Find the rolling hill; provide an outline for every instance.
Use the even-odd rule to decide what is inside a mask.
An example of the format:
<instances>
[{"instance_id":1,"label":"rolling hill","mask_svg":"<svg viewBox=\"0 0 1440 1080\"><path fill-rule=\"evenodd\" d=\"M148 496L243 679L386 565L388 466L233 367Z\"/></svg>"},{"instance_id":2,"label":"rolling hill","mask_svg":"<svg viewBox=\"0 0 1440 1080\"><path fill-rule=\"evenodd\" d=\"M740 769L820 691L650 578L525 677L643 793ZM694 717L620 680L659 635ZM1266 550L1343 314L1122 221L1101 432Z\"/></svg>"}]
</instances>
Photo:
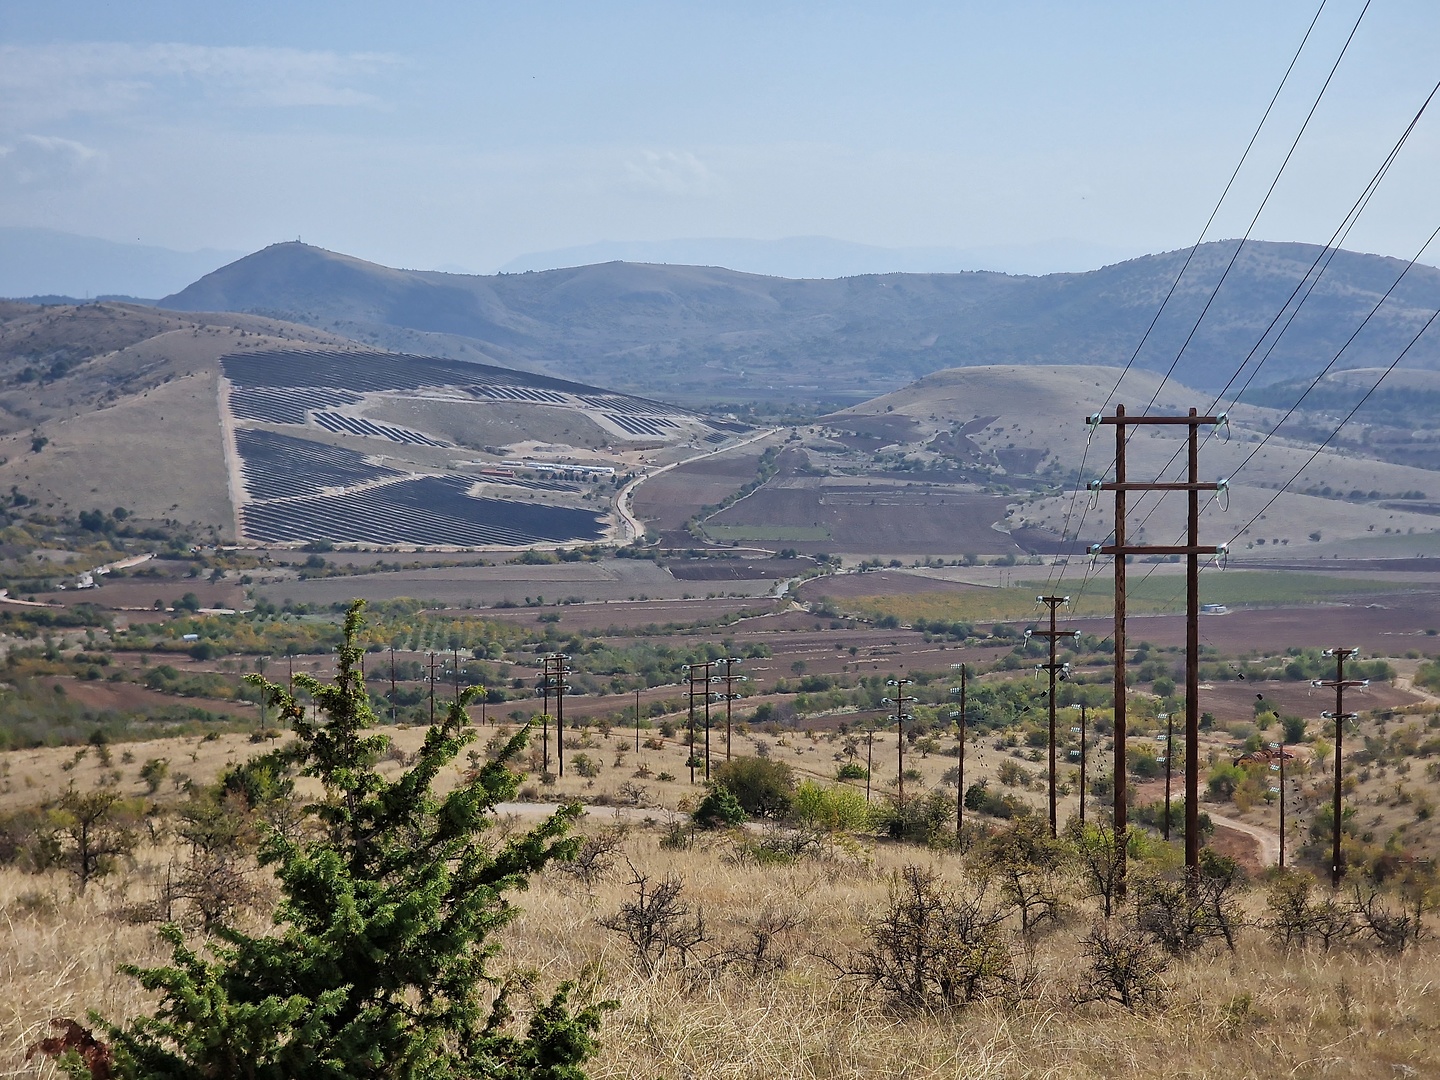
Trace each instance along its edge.
<instances>
[{"instance_id":1,"label":"rolling hill","mask_svg":"<svg viewBox=\"0 0 1440 1080\"><path fill-rule=\"evenodd\" d=\"M308 327L245 314L191 315L117 303L46 306L0 302L0 486L22 505L73 517L86 510L122 507L134 518L201 526L217 539L280 543L320 541L423 547L527 546L600 540L627 527L613 507L622 474L659 454L723 446L748 430L744 425L584 384L496 366L381 351Z\"/></svg>"},{"instance_id":2,"label":"rolling hill","mask_svg":"<svg viewBox=\"0 0 1440 1080\"><path fill-rule=\"evenodd\" d=\"M1185 251L1146 256L1090 272L1029 277L990 273L872 275L834 280L789 280L707 267L612 263L532 273L473 276L393 269L297 243L282 243L237 260L161 302L175 311L244 311L314 326L380 347L500 363L676 400L827 400L846 405L893 390L932 372L971 365L1122 364L1132 355L1185 258ZM1308 244L1248 242L1174 371L1176 379L1201 390L1218 387L1266 334L1267 328L1321 252ZM1329 264L1308 300L1266 359L1255 386L1308 377L1335 354L1405 265L1396 259L1341 251ZM1419 329L1440 296L1440 269L1417 265L1343 356L1339 368L1387 365ZM1135 365L1142 371L1169 368L1235 249L1234 240L1201 246ZM1407 359L1408 368L1440 369L1440 337L1427 334Z\"/></svg>"}]
</instances>

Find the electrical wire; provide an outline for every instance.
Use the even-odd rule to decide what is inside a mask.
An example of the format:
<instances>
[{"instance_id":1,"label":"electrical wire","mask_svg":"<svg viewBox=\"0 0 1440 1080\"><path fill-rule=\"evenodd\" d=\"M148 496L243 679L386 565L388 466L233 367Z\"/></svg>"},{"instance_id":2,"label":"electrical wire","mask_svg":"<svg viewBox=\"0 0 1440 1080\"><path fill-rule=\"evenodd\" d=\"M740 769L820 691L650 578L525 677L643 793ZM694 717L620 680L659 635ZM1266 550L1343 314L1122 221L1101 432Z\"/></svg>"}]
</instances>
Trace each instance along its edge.
<instances>
[{"instance_id":1,"label":"electrical wire","mask_svg":"<svg viewBox=\"0 0 1440 1080\"><path fill-rule=\"evenodd\" d=\"M1370 311L1331 359L1311 381L1307 388L1287 410L1280 419L1271 429L1242 460L1232 472L1230 477L1231 481L1255 456L1276 435L1287 420L1297 411L1308 396L1339 361L1344 354L1405 278L1411 269L1415 266L1426 251L1440 234L1440 227L1437 227L1429 236L1421 247L1415 254L1377 302L1372 307ZM1286 487L1296 479L1313 460L1316 455L1338 434L1340 426L1326 439L1298 473L1287 482ZM1201 513L1213 503L1217 495L1213 493L1201 509ZM1401 354L1400 359L1412 348L1416 341L1412 341ZM1379 385L1378 380L1374 387L1365 395L1367 399ZM1153 566L1141 580L1142 582L1153 573ZM1395 364L1392 364L1385 374L1394 369ZM1247 523L1246 529L1253 523L1253 518L1251 523ZM1430 321L1435 320L1433 314ZM1349 417L1346 421L1342 421L1341 428ZM1355 415L1352 409L1351 416ZM1273 496L1270 502L1275 501ZM1382 375L1381 380L1386 376Z\"/></svg>"},{"instance_id":2,"label":"electrical wire","mask_svg":"<svg viewBox=\"0 0 1440 1080\"><path fill-rule=\"evenodd\" d=\"M1262 356L1232 400L1230 408L1238 404L1314 290L1369 203L1440 89L1438 81L1377 170L1295 288L1209 407L1211 414L1219 406L1234 383L1287 310L1289 315L1279 333L1274 336ZM1162 493L1136 528L1142 530L1167 493ZM1160 476L1174 464L1184 446L1177 448L1159 472ZM1134 507L1137 512L1147 493L1142 492ZM1291 305L1303 288L1305 293L1298 304ZM1202 448L1215 436L1212 431L1206 435ZM1413 259L1401 276L1415 263Z\"/></svg>"},{"instance_id":3,"label":"electrical wire","mask_svg":"<svg viewBox=\"0 0 1440 1080\"><path fill-rule=\"evenodd\" d=\"M1238 259L1243 248L1280 181L1349 48L1373 0L1367 0L1362 9L1282 162L1220 278L1171 364L1141 415L1148 414L1192 340Z\"/></svg>"},{"instance_id":4,"label":"electrical wire","mask_svg":"<svg viewBox=\"0 0 1440 1080\"><path fill-rule=\"evenodd\" d=\"M1103 412L1113 399L1125 377L1139 356L1188 269L1193 258L1224 203L1290 77L1328 2L1321 1L1278 85L1198 237L1191 247L1154 316L1098 411ZM1078 496L1084 484L1084 470L1089 448L1087 439L1077 471L1076 481L1061 529L1062 540L1067 536ZM1047 592L1064 577L1064 564L1057 580L1055 576L1056 563L1052 563L1047 580ZM1077 538L1083 526L1084 511L1076 531Z\"/></svg>"}]
</instances>

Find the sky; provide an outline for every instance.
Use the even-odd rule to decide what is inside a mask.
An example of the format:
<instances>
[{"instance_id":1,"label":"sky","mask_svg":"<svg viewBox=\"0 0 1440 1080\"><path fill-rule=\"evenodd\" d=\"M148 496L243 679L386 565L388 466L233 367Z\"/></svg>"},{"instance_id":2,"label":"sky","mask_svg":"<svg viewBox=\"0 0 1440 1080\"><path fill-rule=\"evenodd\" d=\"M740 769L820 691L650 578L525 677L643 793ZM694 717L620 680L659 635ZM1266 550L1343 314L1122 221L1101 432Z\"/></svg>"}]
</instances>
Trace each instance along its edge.
<instances>
[{"instance_id":1,"label":"sky","mask_svg":"<svg viewBox=\"0 0 1440 1080\"><path fill-rule=\"evenodd\" d=\"M40 227L182 250L247 250L294 238L394 266L490 272L527 253L613 241L821 236L881 247L982 249L998 262L1023 249L1056 271L1194 243L1319 5L1319 0L913 2L490 2L486 0L201 3L0 0L0 226ZM1439 77L1440 5L1431 0L1374 0L1252 234L1261 239L1325 242ZM1365 1L1327 0L1302 58L1207 239L1243 235ZM1440 221L1440 117L1428 113L1344 246L1408 258Z\"/></svg>"}]
</instances>

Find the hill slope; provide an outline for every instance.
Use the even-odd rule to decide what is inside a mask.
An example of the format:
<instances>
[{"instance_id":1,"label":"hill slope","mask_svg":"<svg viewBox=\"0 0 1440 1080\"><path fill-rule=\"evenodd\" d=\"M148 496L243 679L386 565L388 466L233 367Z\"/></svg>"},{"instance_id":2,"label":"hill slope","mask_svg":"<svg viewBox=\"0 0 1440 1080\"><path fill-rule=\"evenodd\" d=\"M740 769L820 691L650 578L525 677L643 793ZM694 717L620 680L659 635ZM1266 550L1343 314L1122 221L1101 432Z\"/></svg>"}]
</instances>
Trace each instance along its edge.
<instances>
[{"instance_id":1,"label":"hill slope","mask_svg":"<svg viewBox=\"0 0 1440 1080\"><path fill-rule=\"evenodd\" d=\"M0 489L19 494L18 504L73 518L84 510L120 507L142 520L171 520L208 529L215 537L278 543L322 540L400 546L514 546L596 540L621 525L611 515L619 475L658 455L726 445L749 429L652 400L506 368L374 350L325 331L248 314L190 315L116 303L45 306L0 302Z\"/></svg>"},{"instance_id":2,"label":"hill slope","mask_svg":"<svg viewBox=\"0 0 1440 1080\"><path fill-rule=\"evenodd\" d=\"M182 311L252 311L317 326L386 347L500 362L673 398L772 398L779 395L852 401L892 390L936 370L980 364L1119 364L1131 356L1185 258L1184 251L1153 255L1084 273L1026 277L989 273L875 275L835 280L787 280L706 267L613 263L542 272L484 277L391 269L297 243L277 244L215 271L161 303ZM1321 251L1309 244L1248 243L1175 371L1179 381L1203 389L1219 386L1254 346ZM1330 359L1404 267L1399 260L1340 251L1267 361L1256 385L1304 377ZM1387 365L1417 330L1440 295L1440 269L1416 267L1345 355L1341 367ZM1234 251L1235 241L1202 245L1136 364L1142 371L1168 369ZM1440 369L1440 340L1422 339L1407 366Z\"/></svg>"}]
</instances>

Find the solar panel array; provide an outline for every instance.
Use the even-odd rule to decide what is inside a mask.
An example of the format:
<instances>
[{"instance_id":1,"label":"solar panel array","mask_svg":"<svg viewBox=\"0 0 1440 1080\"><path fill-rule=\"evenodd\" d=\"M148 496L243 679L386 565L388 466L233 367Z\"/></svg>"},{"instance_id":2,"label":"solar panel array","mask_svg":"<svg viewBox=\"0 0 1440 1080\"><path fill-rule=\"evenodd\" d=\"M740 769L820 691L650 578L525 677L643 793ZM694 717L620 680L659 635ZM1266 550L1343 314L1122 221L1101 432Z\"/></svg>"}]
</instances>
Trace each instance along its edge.
<instances>
[{"instance_id":1,"label":"solar panel array","mask_svg":"<svg viewBox=\"0 0 1440 1080\"><path fill-rule=\"evenodd\" d=\"M309 387L244 387L234 389L230 396L230 408L236 418L280 424L305 424L309 410L359 403L362 399L360 395L348 391Z\"/></svg>"},{"instance_id":2,"label":"solar panel array","mask_svg":"<svg viewBox=\"0 0 1440 1080\"><path fill-rule=\"evenodd\" d=\"M378 486L357 492L250 504L241 511L245 534L260 542L305 542L322 539L381 545L477 547L495 545L515 546L597 540L603 536L604 519L593 511L467 496L471 477L423 477Z\"/></svg>"},{"instance_id":3,"label":"solar panel array","mask_svg":"<svg viewBox=\"0 0 1440 1080\"><path fill-rule=\"evenodd\" d=\"M550 404L565 404L569 399L566 395L550 390L541 390L528 387L503 384L478 384L464 388L473 396L496 400L511 400Z\"/></svg>"},{"instance_id":4,"label":"solar panel array","mask_svg":"<svg viewBox=\"0 0 1440 1080\"><path fill-rule=\"evenodd\" d=\"M353 451L263 430L236 429L236 442L241 461L241 471L247 491L253 499L285 498L321 492L324 488L343 487L405 474L389 468L368 463L364 456Z\"/></svg>"},{"instance_id":5,"label":"solar panel array","mask_svg":"<svg viewBox=\"0 0 1440 1080\"><path fill-rule=\"evenodd\" d=\"M678 426L674 421L663 417L626 416L606 412L603 417L628 434L658 437L663 437Z\"/></svg>"},{"instance_id":6,"label":"solar panel array","mask_svg":"<svg viewBox=\"0 0 1440 1080\"><path fill-rule=\"evenodd\" d=\"M397 443L438 447L448 445L420 433L378 424L363 418L352 417L328 411L315 411L312 417L322 428L334 432L385 438Z\"/></svg>"}]
</instances>

